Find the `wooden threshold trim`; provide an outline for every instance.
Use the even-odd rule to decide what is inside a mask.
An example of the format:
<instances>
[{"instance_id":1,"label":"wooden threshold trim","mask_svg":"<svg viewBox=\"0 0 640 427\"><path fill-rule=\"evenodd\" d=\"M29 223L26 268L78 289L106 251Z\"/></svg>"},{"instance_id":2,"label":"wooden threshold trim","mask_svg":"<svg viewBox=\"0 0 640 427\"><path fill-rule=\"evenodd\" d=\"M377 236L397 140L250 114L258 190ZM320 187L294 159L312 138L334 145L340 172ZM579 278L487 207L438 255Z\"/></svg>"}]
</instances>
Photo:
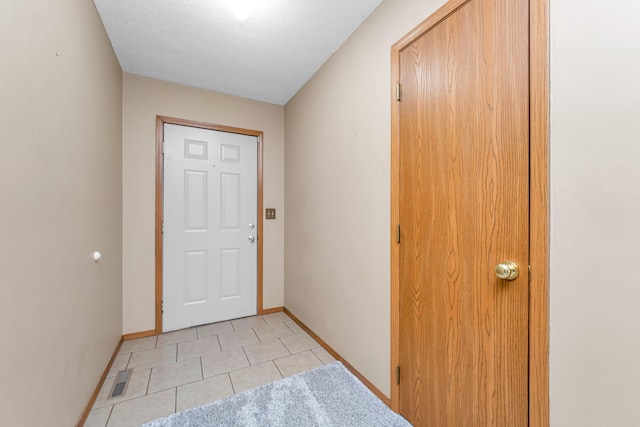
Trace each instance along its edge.
<instances>
[{"instance_id":1,"label":"wooden threshold trim","mask_svg":"<svg viewBox=\"0 0 640 427\"><path fill-rule=\"evenodd\" d=\"M256 310L257 314L263 314L263 195L263 131L239 128L196 121L165 116L156 115L156 169L155 192L155 328L154 335L161 334L163 329L162 325L163 269L163 236L162 236L164 180L163 158L164 124L171 124L239 134L256 137L258 145L257 184L257 225L258 229L257 242L257 305Z\"/></svg>"},{"instance_id":2,"label":"wooden threshold trim","mask_svg":"<svg viewBox=\"0 0 640 427\"><path fill-rule=\"evenodd\" d=\"M153 330L143 331L139 332L131 333L123 335L123 341L127 341L136 339L158 335L155 329Z\"/></svg>"},{"instance_id":3,"label":"wooden threshold trim","mask_svg":"<svg viewBox=\"0 0 640 427\"><path fill-rule=\"evenodd\" d=\"M99 381L89 401L76 426L77 427L83 427L90 413L92 408L112 366L116 358L124 340L123 337L121 337Z\"/></svg>"},{"instance_id":4,"label":"wooden threshold trim","mask_svg":"<svg viewBox=\"0 0 640 427\"><path fill-rule=\"evenodd\" d=\"M263 309L259 310L258 315L264 315L276 313L285 311L284 310L284 307L273 307L275 308Z\"/></svg>"},{"instance_id":5,"label":"wooden threshold trim","mask_svg":"<svg viewBox=\"0 0 640 427\"><path fill-rule=\"evenodd\" d=\"M282 311L286 314L308 334L314 339L329 353L336 359L339 361L368 388L390 408L391 403L390 399L383 393L364 376L331 347L306 325L285 307Z\"/></svg>"}]
</instances>

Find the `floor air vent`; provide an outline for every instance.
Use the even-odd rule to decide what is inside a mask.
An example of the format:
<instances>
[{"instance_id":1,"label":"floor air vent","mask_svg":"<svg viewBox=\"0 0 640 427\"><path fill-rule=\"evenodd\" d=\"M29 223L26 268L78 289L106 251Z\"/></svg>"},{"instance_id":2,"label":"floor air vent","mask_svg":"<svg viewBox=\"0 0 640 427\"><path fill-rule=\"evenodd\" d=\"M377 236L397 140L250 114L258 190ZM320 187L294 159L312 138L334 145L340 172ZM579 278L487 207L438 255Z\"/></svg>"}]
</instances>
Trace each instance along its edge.
<instances>
[{"instance_id":1,"label":"floor air vent","mask_svg":"<svg viewBox=\"0 0 640 427\"><path fill-rule=\"evenodd\" d=\"M132 373L134 369L129 369L127 370L123 370L119 371L117 375L113 386L109 394L108 399L116 398L124 395Z\"/></svg>"}]
</instances>

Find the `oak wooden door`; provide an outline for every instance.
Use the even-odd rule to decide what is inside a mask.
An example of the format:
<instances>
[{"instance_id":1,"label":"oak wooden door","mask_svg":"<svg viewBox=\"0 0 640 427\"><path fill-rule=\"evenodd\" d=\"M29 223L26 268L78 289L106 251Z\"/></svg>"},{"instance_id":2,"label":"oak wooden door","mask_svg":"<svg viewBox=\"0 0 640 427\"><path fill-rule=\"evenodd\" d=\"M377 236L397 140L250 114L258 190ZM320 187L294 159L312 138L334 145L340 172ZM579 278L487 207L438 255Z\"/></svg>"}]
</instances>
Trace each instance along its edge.
<instances>
[{"instance_id":1,"label":"oak wooden door","mask_svg":"<svg viewBox=\"0 0 640 427\"><path fill-rule=\"evenodd\" d=\"M399 104L399 200L401 235L399 254L400 375L399 412L416 426L522 426L528 423L528 361L529 125L528 2L519 0L470 0L440 21L400 52L400 79L402 94ZM519 277L511 281L498 279L494 271L495 265L506 260L514 261L520 268Z\"/></svg>"}]
</instances>

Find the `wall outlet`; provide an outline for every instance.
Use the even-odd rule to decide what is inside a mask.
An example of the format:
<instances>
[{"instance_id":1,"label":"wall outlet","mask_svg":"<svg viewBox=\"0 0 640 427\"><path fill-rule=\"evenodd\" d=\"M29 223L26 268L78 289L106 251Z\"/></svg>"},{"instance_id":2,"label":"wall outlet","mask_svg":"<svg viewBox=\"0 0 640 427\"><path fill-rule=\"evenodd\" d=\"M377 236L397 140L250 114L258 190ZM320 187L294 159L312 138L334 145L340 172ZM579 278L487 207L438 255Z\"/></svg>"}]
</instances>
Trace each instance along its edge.
<instances>
[{"instance_id":1,"label":"wall outlet","mask_svg":"<svg viewBox=\"0 0 640 427\"><path fill-rule=\"evenodd\" d=\"M266 208L266 213L265 217L267 220L272 219L276 219L276 209L274 208Z\"/></svg>"}]
</instances>

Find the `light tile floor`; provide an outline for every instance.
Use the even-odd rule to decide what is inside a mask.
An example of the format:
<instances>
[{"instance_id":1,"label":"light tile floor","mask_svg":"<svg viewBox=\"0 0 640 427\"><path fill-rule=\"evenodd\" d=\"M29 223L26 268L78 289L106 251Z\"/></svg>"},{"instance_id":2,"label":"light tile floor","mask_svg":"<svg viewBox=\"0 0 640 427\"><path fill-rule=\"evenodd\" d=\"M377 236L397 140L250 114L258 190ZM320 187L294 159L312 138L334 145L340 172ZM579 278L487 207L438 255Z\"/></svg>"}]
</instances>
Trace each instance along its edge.
<instances>
[{"instance_id":1,"label":"light tile floor","mask_svg":"<svg viewBox=\"0 0 640 427\"><path fill-rule=\"evenodd\" d=\"M284 313L273 313L206 325L124 342L105 381L87 420L85 427L122 427L137 426L148 421L208 403L289 376L333 362L334 358ZM124 396L113 399L107 399L118 371L130 368L134 370Z\"/></svg>"}]
</instances>

